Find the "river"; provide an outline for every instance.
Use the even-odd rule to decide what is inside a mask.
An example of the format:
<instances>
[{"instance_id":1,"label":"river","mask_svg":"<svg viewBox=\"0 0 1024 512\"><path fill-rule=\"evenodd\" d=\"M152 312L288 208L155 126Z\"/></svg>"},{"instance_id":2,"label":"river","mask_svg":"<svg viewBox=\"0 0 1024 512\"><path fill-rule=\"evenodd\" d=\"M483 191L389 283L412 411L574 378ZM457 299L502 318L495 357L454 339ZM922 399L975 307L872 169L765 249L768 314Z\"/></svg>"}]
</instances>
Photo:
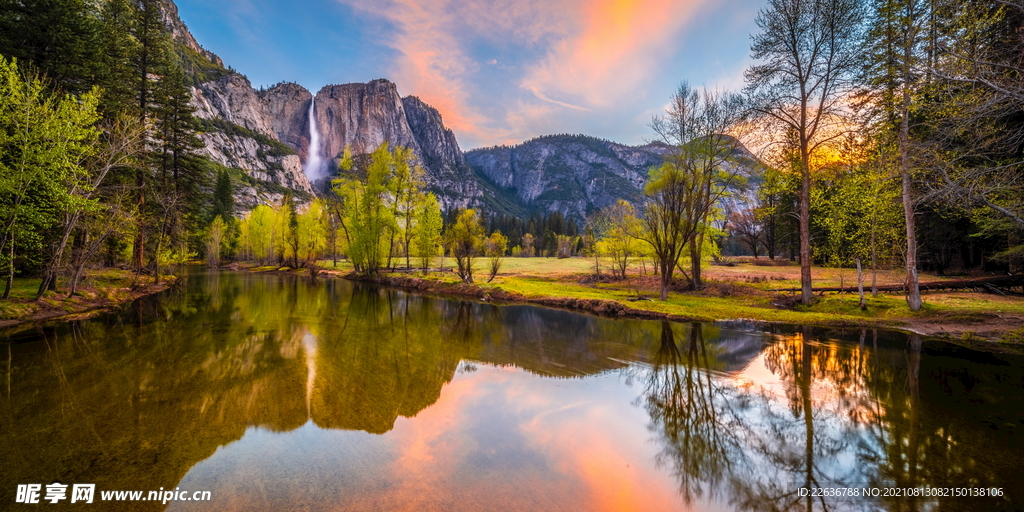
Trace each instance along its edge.
<instances>
[{"instance_id":1,"label":"river","mask_svg":"<svg viewBox=\"0 0 1024 512\"><path fill-rule=\"evenodd\" d=\"M690 324L614 319L530 306L503 306L423 296L341 280L311 280L292 276L217 272L190 274L182 287L140 300L120 312L0 338L3 378L0 387L0 510L509 510L696 510L1019 510L1024 504L1024 357L984 353L896 332L743 324ZM94 504L69 503L74 484L95 484ZM69 485L66 499L46 502L47 484ZM39 484L39 506L14 503L25 500L28 484ZM137 502L131 496L110 491L142 491Z\"/></svg>"}]
</instances>

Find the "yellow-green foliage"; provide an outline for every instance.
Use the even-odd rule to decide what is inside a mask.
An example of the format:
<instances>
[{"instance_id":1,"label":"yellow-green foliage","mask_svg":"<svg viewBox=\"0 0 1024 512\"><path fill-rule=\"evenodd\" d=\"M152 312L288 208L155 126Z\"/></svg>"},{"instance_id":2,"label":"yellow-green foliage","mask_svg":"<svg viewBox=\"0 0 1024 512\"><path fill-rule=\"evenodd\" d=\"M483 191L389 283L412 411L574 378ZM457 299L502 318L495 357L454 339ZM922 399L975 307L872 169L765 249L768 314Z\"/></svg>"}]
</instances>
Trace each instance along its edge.
<instances>
[{"instance_id":1,"label":"yellow-green foliage","mask_svg":"<svg viewBox=\"0 0 1024 512\"><path fill-rule=\"evenodd\" d=\"M324 255L327 244L327 236L323 219L326 214L323 201L317 198L310 203L306 209L298 215L296 233L299 259L306 262L312 262Z\"/></svg>"},{"instance_id":2,"label":"yellow-green foliage","mask_svg":"<svg viewBox=\"0 0 1024 512\"><path fill-rule=\"evenodd\" d=\"M1000 341L1004 343L1015 344L1024 344L1024 327L1007 332L1000 340Z\"/></svg>"},{"instance_id":3,"label":"yellow-green foliage","mask_svg":"<svg viewBox=\"0 0 1024 512\"><path fill-rule=\"evenodd\" d=\"M490 266L490 273L488 282L492 281L499 271L505 256L508 246L508 238L498 231L494 231L484 242L485 253L489 260Z\"/></svg>"},{"instance_id":4,"label":"yellow-green foliage","mask_svg":"<svg viewBox=\"0 0 1024 512\"><path fill-rule=\"evenodd\" d=\"M454 223L445 234L445 245L456 260L459 275L465 283L473 283L473 266L474 260L482 251L484 240L484 229L481 224L479 216L475 210L468 209L461 212Z\"/></svg>"},{"instance_id":5,"label":"yellow-green foliage","mask_svg":"<svg viewBox=\"0 0 1024 512\"><path fill-rule=\"evenodd\" d=\"M441 233L443 226L443 221L438 201L433 193L428 193L419 207L419 212L416 220L414 246L416 256L420 261L420 267L426 271L431 259L441 251Z\"/></svg>"},{"instance_id":6,"label":"yellow-green foliage","mask_svg":"<svg viewBox=\"0 0 1024 512\"><path fill-rule=\"evenodd\" d=\"M258 205L243 218L240 227L240 243L244 257L249 258L259 263L267 263L276 259L278 242L282 235L282 228L279 215L275 208L265 205Z\"/></svg>"}]
</instances>

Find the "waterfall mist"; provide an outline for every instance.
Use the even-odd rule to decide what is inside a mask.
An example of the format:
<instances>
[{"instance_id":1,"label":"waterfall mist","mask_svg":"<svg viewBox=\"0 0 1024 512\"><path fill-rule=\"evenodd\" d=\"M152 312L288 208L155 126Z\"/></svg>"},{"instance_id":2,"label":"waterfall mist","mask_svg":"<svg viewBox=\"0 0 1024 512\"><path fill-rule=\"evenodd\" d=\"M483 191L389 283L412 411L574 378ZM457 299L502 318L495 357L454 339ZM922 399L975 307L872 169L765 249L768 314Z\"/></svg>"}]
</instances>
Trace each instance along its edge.
<instances>
[{"instance_id":1,"label":"waterfall mist","mask_svg":"<svg viewBox=\"0 0 1024 512\"><path fill-rule=\"evenodd\" d=\"M307 160L304 167L304 171L308 179L312 182L327 177L326 163L322 154L322 150L319 131L315 115L315 97L311 102L309 109L310 141Z\"/></svg>"}]
</instances>

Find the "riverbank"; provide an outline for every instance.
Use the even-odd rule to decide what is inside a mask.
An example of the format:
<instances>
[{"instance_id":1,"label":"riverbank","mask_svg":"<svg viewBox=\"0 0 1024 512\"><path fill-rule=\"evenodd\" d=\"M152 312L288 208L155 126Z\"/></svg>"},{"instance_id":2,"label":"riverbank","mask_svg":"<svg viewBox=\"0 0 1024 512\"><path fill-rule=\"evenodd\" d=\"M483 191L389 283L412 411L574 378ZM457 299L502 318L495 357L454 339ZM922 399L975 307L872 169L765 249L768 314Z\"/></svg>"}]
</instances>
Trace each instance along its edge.
<instances>
[{"instance_id":1,"label":"riverbank","mask_svg":"<svg viewBox=\"0 0 1024 512\"><path fill-rule=\"evenodd\" d=\"M36 301L35 294L39 279L15 278L10 300L0 300L0 329L4 330L51 321L69 321L90 318L115 307L130 303L139 298L164 291L178 281L175 276L167 276L159 283L139 284L133 272L119 269L103 269L87 273L77 291L71 295L59 286L56 291L49 291ZM143 276L139 281L152 281L151 277Z\"/></svg>"},{"instance_id":2,"label":"riverbank","mask_svg":"<svg viewBox=\"0 0 1024 512\"><path fill-rule=\"evenodd\" d=\"M397 272L370 279L357 275L344 263L324 265L323 274L358 280L370 280L388 286L421 293L461 297L490 302L534 304L611 316L679 321L705 321L744 320L829 327L900 329L978 349L997 352L1024 353L1024 297L968 292L924 292L925 306L918 312L911 312L900 294L867 296L867 310L861 311L856 292L819 294L811 306L799 306L796 294L769 291L798 283L799 267L782 264L769 265L745 263L708 267L706 275L708 286L700 292L678 290L671 292L667 301L650 300L657 297L657 280L655 276L631 275L627 280L612 280L605 270L599 278L593 271L595 262L587 259L509 258L492 283L463 284L452 272ZM813 268L815 286L851 286L855 284L855 273L842 269ZM879 285L901 282L903 276L894 270L878 274ZM922 275L922 282L949 278L944 276ZM278 271L277 267L259 267L256 271ZM476 275L477 281L486 280L483 273Z\"/></svg>"}]
</instances>

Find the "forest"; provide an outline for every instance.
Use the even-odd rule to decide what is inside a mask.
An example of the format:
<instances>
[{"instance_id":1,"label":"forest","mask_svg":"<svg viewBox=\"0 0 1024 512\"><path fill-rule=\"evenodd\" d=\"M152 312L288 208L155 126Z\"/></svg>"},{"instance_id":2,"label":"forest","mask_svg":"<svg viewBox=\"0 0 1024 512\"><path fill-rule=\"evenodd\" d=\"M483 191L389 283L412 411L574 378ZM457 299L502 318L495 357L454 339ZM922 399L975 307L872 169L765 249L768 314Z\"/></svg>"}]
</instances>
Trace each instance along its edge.
<instances>
[{"instance_id":1,"label":"forest","mask_svg":"<svg viewBox=\"0 0 1024 512\"><path fill-rule=\"evenodd\" d=\"M203 260L216 267L228 259L307 268L314 275L325 260L348 259L356 272L373 275L400 267L429 270L437 257L452 257L461 280L473 283L476 259L484 258L492 280L506 256L591 257L621 279L638 262L658 273L662 300L679 274L692 290L704 287L703 267L717 258L739 255L798 261L801 266L801 301L812 301L811 266L905 269L908 303L913 311L921 307L917 273L1019 273L1024 252L1024 154L1024 3L1017 0L769 0L758 16L744 88L738 92L692 87L683 80L664 115L651 120L652 133L668 147L663 165L650 169L643 204L616 203L578 220L554 211L524 219L488 213L485 208L443 211L409 149L382 144L372 155L345 155L330 186L314 199L286 192L280 202L244 211L233 200L241 176L200 156L199 132L225 128L195 115L189 86L235 72L171 38L158 0L20 0L0 3L0 265L8 298L15 276L38 279L37 297L57 288L72 295L89 268L121 266L156 282L171 264ZM744 172L736 157L739 144L753 149L759 160L757 173Z\"/></svg>"}]
</instances>

